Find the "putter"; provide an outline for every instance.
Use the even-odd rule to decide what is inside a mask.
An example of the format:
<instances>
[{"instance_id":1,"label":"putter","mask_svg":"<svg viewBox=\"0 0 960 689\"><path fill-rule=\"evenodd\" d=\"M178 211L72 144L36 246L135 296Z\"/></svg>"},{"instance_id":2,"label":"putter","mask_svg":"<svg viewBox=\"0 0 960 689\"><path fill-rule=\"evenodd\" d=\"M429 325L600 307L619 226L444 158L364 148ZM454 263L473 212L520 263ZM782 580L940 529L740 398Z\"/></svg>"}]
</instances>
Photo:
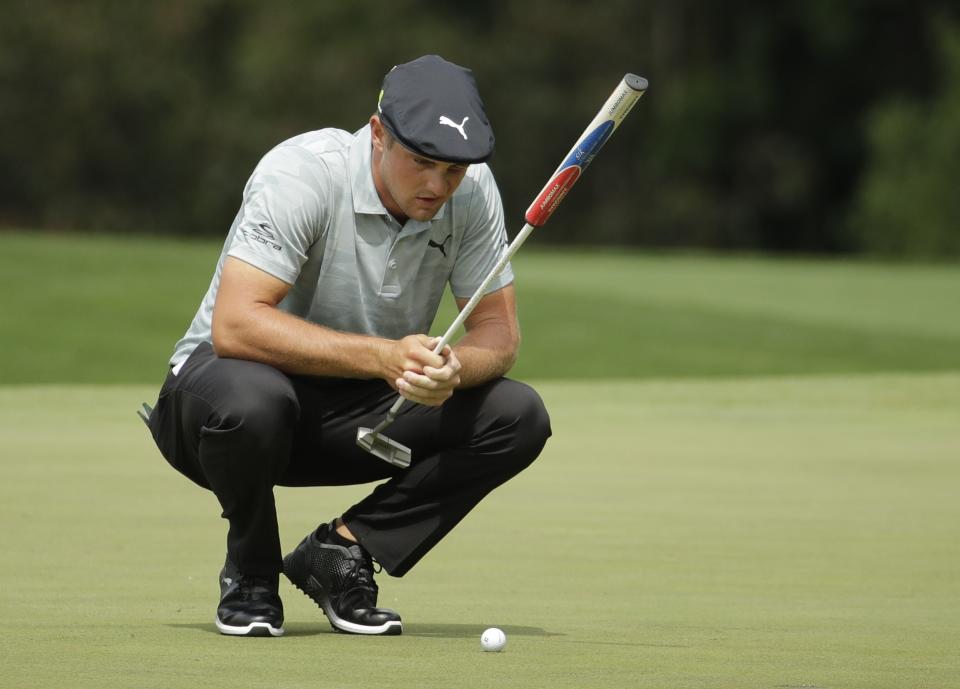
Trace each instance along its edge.
<instances>
[{"instance_id":1,"label":"putter","mask_svg":"<svg viewBox=\"0 0 960 689\"><path fill-rule=\"evenodd\" d=\"M500 258L434 348L434 353L440 353L482 298L490 284L503 269L534 228L544 225L603 145L649 87L647 80L634 74L626 74L525 213L525 225L503 252ZM383 431L392 424L405 399L399 396L382 421L373 428L359 427L357 433L357 444L371 454L393 465L403 468L410 466L412 458L411 449L384 435Z\"/></svg>"}]
</instances>

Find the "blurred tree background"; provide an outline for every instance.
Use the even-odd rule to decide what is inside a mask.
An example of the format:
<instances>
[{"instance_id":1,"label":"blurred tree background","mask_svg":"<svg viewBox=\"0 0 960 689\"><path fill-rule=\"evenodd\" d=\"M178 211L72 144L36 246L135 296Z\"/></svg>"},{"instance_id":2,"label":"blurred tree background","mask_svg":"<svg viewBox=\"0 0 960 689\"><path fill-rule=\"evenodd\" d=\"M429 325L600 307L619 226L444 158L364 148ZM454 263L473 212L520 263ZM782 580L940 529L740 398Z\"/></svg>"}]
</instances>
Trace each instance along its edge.
<instances>
[{"instance_id":1,"label":"blurred tree background","mask_svg":"<svg viewBox=\"0 0 960 689\"><path fill-rule=\"evenodd\" d=\"M499 141L493 165L515 231L524 209L624 72L637 71L652 84L646 96L537 241L926 257L960 256L960 12L956 2L872 0L781 2L721 2L607 0L595 4L552 1L443 3L409 0L387 2L207 0L161 2L5 0L0 12L0 226L222 236L227 231L251 168L272 145L302 131L330 126L354 130L372 113L383 74L394 64L434 52L474 69Z\"/></svg>"}]
</instances>

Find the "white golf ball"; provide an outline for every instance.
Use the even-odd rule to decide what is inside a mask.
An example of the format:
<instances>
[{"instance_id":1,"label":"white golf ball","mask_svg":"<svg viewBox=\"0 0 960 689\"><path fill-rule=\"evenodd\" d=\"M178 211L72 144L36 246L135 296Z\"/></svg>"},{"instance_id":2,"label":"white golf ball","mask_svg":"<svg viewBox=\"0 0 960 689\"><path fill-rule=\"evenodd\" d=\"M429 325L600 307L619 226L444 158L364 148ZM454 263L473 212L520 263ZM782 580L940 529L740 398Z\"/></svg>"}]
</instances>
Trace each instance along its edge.
<instances>
[{"instance_id":1,"label":"white golf ball","mask_svg":"<svg viewBox=\"0 0 960 689\"><path fill-rule=\"evenodd\" d=\"M499 652L505 647L507 639L505 634L500 628L488 628L481 636L481 646L484 651L491 652Z\"/></svg>"}]
</instances>

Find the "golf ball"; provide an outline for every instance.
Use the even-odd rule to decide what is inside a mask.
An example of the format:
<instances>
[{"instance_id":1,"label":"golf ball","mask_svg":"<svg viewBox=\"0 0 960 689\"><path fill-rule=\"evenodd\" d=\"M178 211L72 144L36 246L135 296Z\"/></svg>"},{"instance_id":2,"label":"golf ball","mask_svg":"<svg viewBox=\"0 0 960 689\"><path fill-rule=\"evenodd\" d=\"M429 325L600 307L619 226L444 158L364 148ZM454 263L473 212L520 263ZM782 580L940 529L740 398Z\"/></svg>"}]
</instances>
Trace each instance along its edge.
<instances>
[{"instance_id":1,"label":"golf ball","mask_svg":"<svg viewBox=\"0 0 960 689\"><path fill-rule=\"evenodd\" d=\"M507 639L505 634L500 628L487 628L481 636L481 646L484 651L491 652L499 652L505 647Z\"/></svg>"}]
</instances>

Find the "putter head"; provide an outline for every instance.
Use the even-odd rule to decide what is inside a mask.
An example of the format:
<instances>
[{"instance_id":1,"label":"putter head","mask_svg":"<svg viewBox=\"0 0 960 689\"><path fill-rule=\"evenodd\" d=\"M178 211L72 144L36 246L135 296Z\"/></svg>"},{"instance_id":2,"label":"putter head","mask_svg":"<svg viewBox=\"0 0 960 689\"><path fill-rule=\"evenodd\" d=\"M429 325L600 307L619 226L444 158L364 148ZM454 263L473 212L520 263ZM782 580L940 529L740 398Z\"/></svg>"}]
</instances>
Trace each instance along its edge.
<instances>
[{"instance_id":1,"label":"putter head","mask_svg":"<svg viewBox=\"0 0 960 689\"><path fill-rule=\"evenodd\" d=\"M357 433L357 443L362 449L392 465L404 468L409 467L412 456L411 449L370 428L359 427Z\"/></svg>"}]
</instances>

